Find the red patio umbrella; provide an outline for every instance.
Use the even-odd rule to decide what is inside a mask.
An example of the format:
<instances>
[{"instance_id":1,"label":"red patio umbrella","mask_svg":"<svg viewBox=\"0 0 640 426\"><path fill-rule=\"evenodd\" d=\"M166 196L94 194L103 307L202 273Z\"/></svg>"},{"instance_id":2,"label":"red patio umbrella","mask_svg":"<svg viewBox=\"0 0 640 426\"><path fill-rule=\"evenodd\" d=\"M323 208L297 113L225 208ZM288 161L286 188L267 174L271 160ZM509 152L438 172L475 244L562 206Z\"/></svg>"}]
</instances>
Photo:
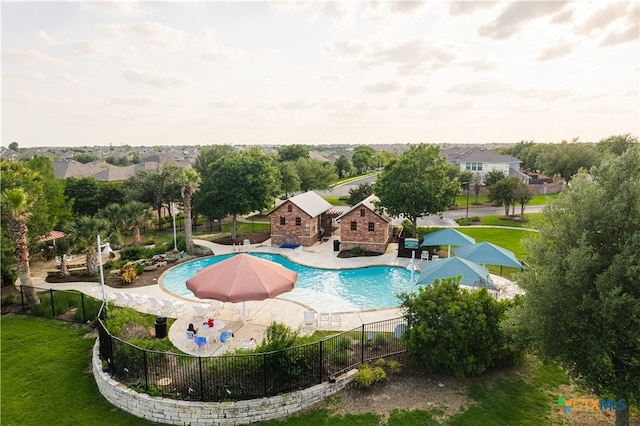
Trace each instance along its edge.
<instances>
[{"instance_id":1,"label":"red patio umbrella","mask_svg":"<svg viewBox=\"0 0 640 426\"><path fill-rule=\"evenodd\" d=\"M245 320L244 302L272 298L292 290L297 280L297 273L271 261L242 253L201 270L194 276L186 281L186 286L198 297L204 299L212 299L224 302L243 302L243 324Z\"/></svg>"}]
</instances>

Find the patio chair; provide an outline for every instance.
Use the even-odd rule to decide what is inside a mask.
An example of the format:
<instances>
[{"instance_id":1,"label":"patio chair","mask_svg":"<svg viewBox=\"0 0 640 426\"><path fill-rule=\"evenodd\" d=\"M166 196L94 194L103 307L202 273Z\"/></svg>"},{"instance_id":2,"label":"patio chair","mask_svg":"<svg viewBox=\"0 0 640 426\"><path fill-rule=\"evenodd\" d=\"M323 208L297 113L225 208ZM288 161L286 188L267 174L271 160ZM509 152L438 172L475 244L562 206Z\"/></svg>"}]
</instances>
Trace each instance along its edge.
<instances>
[{"instance_id":1,"label":"patio chair","mask_svg":"<svg viewBox=\"0 0 640 426\"><path fill-rule=\"evenodd\" d=\"M194 345L195 343L195 349L197 353L200 349L205 348L205 350L208 346L209 340L207 336L195 335L193 339Z\"/></svg>"},{"instance_id":2,"label":"patio chair","mask_svg":"<svg viewBox=\"0 0 640 426\"><path fill-rule=\"evenodd\" d=\"M163 309L161 309L161 313L168 315L175 313L175 316L178 317L180 313L186 313L186 308L185 303L181 301L177 301L173 302L167 298L162 300L163 305Z\"/></svg>"},{"instance_id":3,"label":"patio chair","mask_svg":"<svg viewBox=\"0 0 640 426\"><path fill-rule=\"evenodd\" d=\"M322 323L325 322L328 324L326 325L330 325L330 316L331 314L326 312L322 312L318 314L318 318L319 326L322 326Z\"/></svg>"},{"instance_id":4,"label":"patio chair","mask_svg":"<svg viewBox=\"0 0 640 426\"><path fill-rule=\"evenodd\" d=\"M241 339L239 344L239 348L242 349L252 349L257 345L255 339L253 338L249 339Z\"/></svg>"},{"instance_id":5,"label":"patio chair","mask_svg":"<svg viewBox=\"0 0 640 426\"><path fill-rule=\"evenodd\" d=\"M212 300L207 307L207 308L206 316L212 317L212 318L217 316L222 308L222 306L223 306L221 302L216 300Z\"/></svg>"},{"instance_id":6,"label":"patio chair","mask_svg":"<svg viewBox=\"0 0 640 426\"><path fill-rule=\"evenodd\" d=\"M132 293L124 293L124 295L128 298L130 305L130 306L141 305L142 305L147 302L146 296Z\"/></svg>"},{"instance_id":7,"label":"patio chair","mask_svg":"<svg viewBox=\"0 0 640 426\"><path fill-rule=\"evenodd\" d=\"M229 330L225 330L221 332L220 333L219 341L223 344L232 339L235 337L233 332Z\"/></svg>"},{"instance_id":8,"label":"patio chair","mask_svg":"<svg viewBox=\"0 0 640 426\"><path fill-rule=\"evenodd\" d=\"M316 329L316 317L314 312L310 311L304 311L304 319L303 328L314 330Z\"/></svg>"},{"instance_id":9,"label":"patio chair","mask_svg":"<svg viewBox=\"0 0 640 426\"><path fill-rule=\"evenodd\" d=\"M193 340L195 336L195 332L190 330L187 330L186 332L186 336L187 340Z\"/></svg>"},{"instance_id":10,"label":"patio chair","mask_svg":"<svg viewBox=\"0 0 640 426\"><path fill-rule=\"evenodd\" d=\"M332 326L335 325L341 326L341 314L339 313L331 313L330 316L330 322Z\"/></svg>"},{"instance_id":11,"label":"patio chair","mask_svg":"<svg viewBox=\"0 0 640 426\"><path fill-rule=\"evenodd\" d=\"M195 317L200 317L204 318L207 314L209 310L210 305L193 305L193 312L192 317L197 318Z\"/></svg>"},{"instance_id":12,"label":"patio chair","mask_svg":"<svg viewBox=\"0 0 640 426\"><path fill-rule=\"evenodd\" d=\"M120 292L114 292L114 294L116 298L114 302L116 306L125 307L131 306L130 301L124 293Z\"/></svg>"},{"instance_id":13,"label":"patio chair","mask_svg":"<svg viewBox=\"0 0 640 426\"><path fill-rule=\"evenodd\" d=\"M152 297L148 297L148 300L149 304L147 310L148 313L154 313L158 314L162 311L163 307L162 303L159 302L156 298Z\"/></svg>"}]
</instances>

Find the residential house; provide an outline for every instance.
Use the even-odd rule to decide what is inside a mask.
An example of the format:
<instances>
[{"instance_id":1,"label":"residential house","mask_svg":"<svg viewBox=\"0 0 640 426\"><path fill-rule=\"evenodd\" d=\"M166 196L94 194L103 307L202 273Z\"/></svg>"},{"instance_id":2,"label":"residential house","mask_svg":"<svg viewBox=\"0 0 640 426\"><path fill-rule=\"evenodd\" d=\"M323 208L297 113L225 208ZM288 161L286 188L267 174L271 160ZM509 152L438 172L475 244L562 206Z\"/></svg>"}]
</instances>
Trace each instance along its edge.
<instances>
[{"instance_id":1,"label":"residential house","mask_svg":"<svg viewBox=\"0 0 640 426\"><path fill-rule=\"evenodd\" d=\"M480 176L482 184L484 181L484 176L491 171L496 170L502 171L508 177L516 177L528 185L530 177L520 171L520 165L522 161L509 155L505 155L477 146L460 148L460 147L445 149L441 151L441 155L445 157L448 163L453 164L459 167L461 171L467 170L471 171Z\"/></svg>"},{"instance_id":2,"label":"residential house","mask_svg":"<svg viewBox=\"0 0 640 426\"><path fill-rule=\"evenodd\" d=\"M309 191L295 196L288 199L269 213L271 224L271 237L272 245L297 247L298 246L311 246L321 239L325 229L330 229L333 220L326 214L333 206L313 191Z\"/></svg>"},{"instance_id":3,"label":"residential house","mask_svg":"<svg viewBox=\"0 0 640 426\"><path fill-rule=\"evenodd\" d=\"M340 250L349 250L359 245L363 250L381 253L385 253L392 235L392 221L390 217L385 214L377 212L375 207L374 202L378 200L375 195L371 195L336 218L340 223Z\"/></svg>"}]
</instances>

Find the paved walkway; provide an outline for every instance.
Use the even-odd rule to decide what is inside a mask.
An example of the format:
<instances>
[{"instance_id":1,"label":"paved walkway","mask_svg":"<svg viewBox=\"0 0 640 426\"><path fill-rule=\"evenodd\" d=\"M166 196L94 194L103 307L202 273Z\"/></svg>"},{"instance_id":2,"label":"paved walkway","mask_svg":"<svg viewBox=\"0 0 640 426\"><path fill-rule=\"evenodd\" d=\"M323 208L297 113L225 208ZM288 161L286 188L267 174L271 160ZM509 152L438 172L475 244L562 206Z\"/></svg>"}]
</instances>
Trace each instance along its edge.
<instances>
[{"instance_id":1,"label":"paved walkway","mask_svg":"<svg viewBox=\"0 0 640 426\"><path fill-rule=\"evenodd\" d=\"M220 354L237 348L243 340L253 339L260 342L268 325L275 321L281 322L295 329L300 328L303 333L311 333L315 329L303 327L304 311L313 309L298 302L281 298L269 299L264 301L246 302L247 320L244 325L241 320L242 303L224 303L215 319L225 321L225 330L233 331L235 338L223 344L212 341L204 348L196 352L194 343L186 338L186 327L191 321L197 326L202 323L203 318L193 317L194 305L201 305L207 301L179 297L165 290L161 283L165 273L159 279L159 285L132 288L125 291L139 300L133 307L143 312L151 312L149 303L143 300L145 296L161 300L165 299L184 304L184 311L162 315L177 318L168 332L168 337L176 347L186 353L205 355ZM196 239L195 244L210 248L216 256L242 251L252 251L279 254L288 257L295 262L311 267L344 269L378 265L393 265L406 267L411 259L397 257L397 244L390 244L386 252L379 256L373 256L349 258L337 258L338 252L334 250L333 239L297 250L272 247L269 240L262 243L245 246L227 246ZM399 308L340 313L340 322L329 325L325 323L317 324L317 329L348 330L364 324L398 317L403 314ZM102 298L102 290L98 283L85 282L61 283L52 285L45 281L46 271L50 266L32 271L34 286L41 288L53 288L58 290L75 289L98 298ZM105 292L111 297L122 290L105 285Z\"/></svg>"}]
</instances>

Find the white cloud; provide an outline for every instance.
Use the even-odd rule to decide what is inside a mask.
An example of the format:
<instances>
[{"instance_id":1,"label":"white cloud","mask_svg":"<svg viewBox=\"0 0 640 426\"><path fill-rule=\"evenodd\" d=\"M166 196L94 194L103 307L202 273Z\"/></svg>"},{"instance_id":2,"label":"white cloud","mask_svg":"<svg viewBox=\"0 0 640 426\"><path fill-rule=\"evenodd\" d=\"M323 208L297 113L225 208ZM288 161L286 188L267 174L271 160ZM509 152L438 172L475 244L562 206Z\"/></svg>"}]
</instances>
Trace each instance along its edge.
<instances>
[{"instance_id":1,"label":"white cloud","mask_svg":"<svg viewBox=\"0 0 640 426\"><path fill-rule=\"evenodd\" d=\"M537 58L541 61L547 61L556 59L561 58L570 54L573 48L572 44L564 43L553 46L549 47L541 51Z\"/></svg>"},{"instance_id":2,"label":"white cloud","mask_svg":"<svg viewBox=\"0 0 640 426\"><path fill-rule=\"evenodd\" d=\"M452 16L456 16L472 14L476 12L482 10L492 8L499 3L496 1L481 1L452 1L448 3L449 7L449 12Z\"/></svg>"},{"instance_id":3,"label":"white cloud","mask_svg":"<svg viewBox=\"0 0 640 426\"><path fill-rule=\"evenodd\" d=\"M325 44L325 49L328 53L340 56L354 57L359 55L365 48L365 44L357 40L344 40L344 41L329 43Z\"/></svg>"},{"instance_id":4,"label":"white cloud","mask_svg":"<svg viewBox=\"0 0 640 426\"><path fill-rule=\"evenodd\" d=\"M139 96L115 96L110 99L110 103L117 105L145 106L150 105L157 102L147 97Z\"/></svg>"},{"instance_id":5,"label":"white cloud","mask_svg":"<svg viewBox=\"0 0 640 426\"><path fill-rule=\"evenodd\" d=\"M559 1L517 1L508 3L496 19L479 27L478 33L482 36L494 39L505 39L510 37L523 29L531 21L550 15L552 16L563 11L568 3Z\"/></svg>"},{"instance_id":6,"label":"white cloud","mask_svg":"<svg viewBox=\"0 0 640 426\"><path fill-rule=\"evenodd\" d=\"M387 66L394 66L397 72L403 74L414 74L421 73L440 68L449 64L456 58L459 47L453 43L445 42L424 38L414 38L412 39L402 40L392 44L382 45L370 45L360 64L363 68L367 68Z\"/></svg>"},{"instance_id":7,"label":"white cloud","mask_svg":"<svg viewBox=\"0 0 640 426\"><path fill-rule=\"evenodd\" d=\"M117 39L138 38L145 41L152 47L161 51L174 51L183 47L186 39L186 31L173 28L158 22L148 21L130 23L107 25L103 29L106 35Z\"/></svg>"},{"instance_id":8,"label":"white cloud","mask_svg":"<svg viewBox=\"0 0 640 426\"><path fill-rule=\"evenodd\" d=\"M610 2L603 7L598 9L592 8L589 9L590 15L582 22L575 26L575 31L577 34L592 35L606 31L607 26L620 19L626 18L630 3L619 1L617 2ZM635 19L637 22L637 9Z\"/></svg>"},{"instance_id":9,"label":"white cloud","mask_svg":"<svg viewBox=\"0 0 640 426\"><path fill-rule=\"evenodd\" d=\"M212 30L206 29L203 34L194 41L194 50L196 54L200 59L221 64L243 64L247 63L249 58L247 53L242 50L221 46L218 43Z\"/></svg>"},{"instance_id":10,"label":"white cloud","mask_svg":"<svg viewBox=\"0 0 640 426\"><path fill-rule=\"evenodd\" d=\"M39 40L43 43L50 46L56 46L60 44L60 43L57 39L46 32L41 30L36 35Z\"/></svg>"},{"instance_id":11,"label":"white cloud","mask_svg":"<svg viewBox=\"0 0 640 426\"><path fill-rule=\"evenodd\" d=\"M162 88L177 87L187 84L187 82L184 78L166 73L144 70L135 69L133 70L127 70L123 72L123 78L128 81L140 85L145 85Z\"/></svg>"},{"instance_id":12,"label":"white cloud","mask_svg":"<svg viewBox=\"0 0 640 426\"><path fill-rule=\"evenodd\" d=\"M397 92L401 90L401 86L399 82L395 81L388 81L384 82L380 82L364 86L363 88L365 92L372 93L379 93L384 94L388 93Z\"/></svg>"},{"instance_id":13,"label":"white cloud","mask_svg":"<svg viewBox=\"0 0 640 426\"><path fill-rule=\"evenodd\" d=\"M64 65L65 63L46 54L36 50L10 49L2 50L2 60L5 64L8 63L30 67L43 64L51 64Z\"/></svg>"}]
</instances>

